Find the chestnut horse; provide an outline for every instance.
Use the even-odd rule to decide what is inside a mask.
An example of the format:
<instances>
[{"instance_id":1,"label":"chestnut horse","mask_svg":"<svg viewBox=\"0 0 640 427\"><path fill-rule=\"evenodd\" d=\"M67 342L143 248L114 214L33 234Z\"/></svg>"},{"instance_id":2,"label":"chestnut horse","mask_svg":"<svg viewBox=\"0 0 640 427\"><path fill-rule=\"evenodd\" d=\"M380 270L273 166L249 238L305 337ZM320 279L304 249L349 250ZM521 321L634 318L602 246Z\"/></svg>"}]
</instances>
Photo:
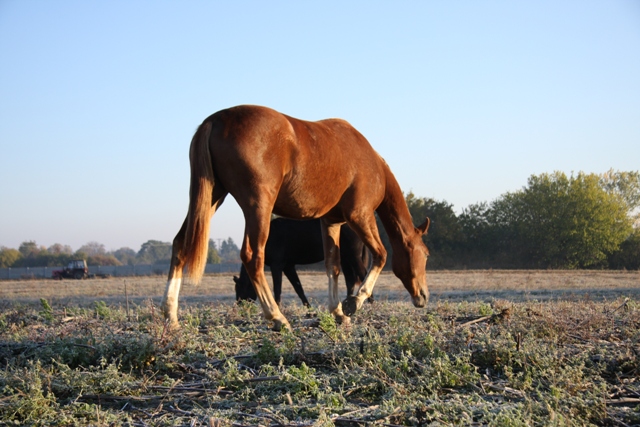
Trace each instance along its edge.
<instances>
[{"instance_id":1,"label":"chestnut horse","mask_svg":"<svg viewBox=\"0 0 640 427\"><path fill-rule=\"evenodd\" d=\"M268 108L256 106L238 106L217 112L204 120L195 133L190 146L190 200L187 216L173 242L171 262L162 308L171 327L178 327L177 313L179 292L185 265L188 279L197 284L203 275L207 255L210 219L229 193L233 196L242 210L245 218L245 229L241 252L241 258L255 289L266 319L272 321L275 330L290 326L274 299L264 273L265 248L272 214L295 219L321 218L325 263L329 285L329 309L338 322L348 323L350 318L371 295L376 281L386 261L386 251L379 237L374 212L378 214L389 237L393 249L392 268L411 296L415 307L425 307L429 294L426 281L427 248L421 239L429 227L429 219L415 228L402 192L388 165L359 132L344 120L330 119L312 122L295 119ZM341 224L346 223L357 233L372 255L372 266L356 295L347 297L341 305L338 296L338 278L340 271L339 237Z\"/></svg>"}]
</instances>

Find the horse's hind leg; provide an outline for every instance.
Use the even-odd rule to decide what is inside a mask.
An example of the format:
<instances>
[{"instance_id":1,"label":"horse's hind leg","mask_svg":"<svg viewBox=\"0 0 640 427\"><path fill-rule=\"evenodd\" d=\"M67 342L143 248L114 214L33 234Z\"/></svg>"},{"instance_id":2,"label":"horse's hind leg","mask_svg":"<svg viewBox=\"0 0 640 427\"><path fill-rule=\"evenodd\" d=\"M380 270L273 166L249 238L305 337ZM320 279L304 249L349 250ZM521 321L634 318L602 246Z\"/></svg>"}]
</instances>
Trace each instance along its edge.
<instances>
[{"instance_id":1,"label":"horse's hind leg","mask_svg":"<svg viewBox=\"0 0 640 427\"><path fill-rule=\"evenodd\" d=\"M305 307L310 307L309 302L305 294L300 280L297 274L294 264L287 264L283 270L284 273L293 286L295 291L301 300Z\"/></svg>"},{"instance_id":2,"label":"horse's hind leg","mask_svg":"<svg viewBox=\"0 0 640 427\"><path fill-rule=\"evenodd\" d=\"M182 282L183 272L186 262L184 244L188 218L183 223L173 242L171 260L167 283L161 307L166 321L171 329L175 329L179 327L178 318L178 306L179 294ZM222 203L227 193L216 187L213 193L212 216Z\"/></svg>"},{"instance_id":3,"label":"horse's hind leg","mask_svg":"<svg viewBox=\"0 0 640 427\"><path fill-rule=\"evenodd\" d=\"M245 234L241 252L241 257L254 286L258 298L260 302L266 319L274 322L273 330L281 330L283 327L291 329L290 324L280 311L278 306L274 299L264 273L265 260L264 251L269 232L270 223L270 211L264 215L260 215L257 211L250 214L245 213Z\"/></svg>"},{"instance_id":4,"label":"horse's hind leg","mask_svg":"<svg viewBox=\"0 0 640 427\"><path fill-rule=\"evenodd\" d=\"M340 272L340 232L341 224L328 224L322 220L322 233L325 262L325 266L328 278L329 310L333 315L336 320L340 323L348 324L350 320L343 312L338 293L338 280Z\"/></svg>"},{"instance_id":5,"label":"horse's hind leg","mask_svg":"<svg viewBox=\"0 0 640 427\"><path fill-rule=\"evenodd\" d=\"M175 328L179 326L177 317L178 307L178 298L182 280L183 271L186 261L183 256L183 252L184 242L187 225L187 219L185 219L179 231L175 237L173 243L171 261L168 279L162 303L162 309L165 319L169 324L171 328Z\"/></svg>"}]
</instances>

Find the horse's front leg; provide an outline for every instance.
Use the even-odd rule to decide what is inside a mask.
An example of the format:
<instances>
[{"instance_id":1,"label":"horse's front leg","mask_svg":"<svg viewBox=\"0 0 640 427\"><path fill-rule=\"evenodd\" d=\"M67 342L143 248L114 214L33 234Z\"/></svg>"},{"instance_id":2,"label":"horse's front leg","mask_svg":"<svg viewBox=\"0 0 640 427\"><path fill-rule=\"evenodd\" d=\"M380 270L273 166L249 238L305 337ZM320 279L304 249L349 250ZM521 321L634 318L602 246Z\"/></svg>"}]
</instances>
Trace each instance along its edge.
<instances>
[{"instance_id":1,"label":"horse's front leg","mask_svg":"<svg viewBox=\"0 0 640 427\"><path fill-rule=\"evenodd\" d=\"M264 273L265 259L264 254L264 250L269 231L269 222L267 216L267 221L262 222L260 225L253 222L247 221L244 239L241 252L241 258L254 287L257 296L262 307L265 318L274 322L273 330L279 331L283 328L291 329L289 322L282 314L274 298Z\"/></svg>"},{"instance_id":2,"label":"horse's front leg","mask_svg":"<svg viewBox=\"0 0 640 427\"><path fill-rule=\"evenodd\" d=\"M360 309L365 301L372 296L375 284L386 262L386 251L380 239L375 220L375 217L372 215L368 217L360 218L358 222L354 221L351 225L370 252L372 257L371 268L356 295L347 297L343 302L343 306L345 314L350 316Z\"/></svg>"},{"instance_id":3,"label":"horse's front leg","mask_svg":"<svg viewBox=\"0 0 640 427\"><path fill-rule=\"evenodd\" d=\"M329 310L338 323L349 324L350 318L343 313L342 306L338 293L338 280L340 272L340 230L341 224L327 224L323 219L322 223L322 233L325 262L325 266L328 278Z\"/></svg>"}]
</instances>

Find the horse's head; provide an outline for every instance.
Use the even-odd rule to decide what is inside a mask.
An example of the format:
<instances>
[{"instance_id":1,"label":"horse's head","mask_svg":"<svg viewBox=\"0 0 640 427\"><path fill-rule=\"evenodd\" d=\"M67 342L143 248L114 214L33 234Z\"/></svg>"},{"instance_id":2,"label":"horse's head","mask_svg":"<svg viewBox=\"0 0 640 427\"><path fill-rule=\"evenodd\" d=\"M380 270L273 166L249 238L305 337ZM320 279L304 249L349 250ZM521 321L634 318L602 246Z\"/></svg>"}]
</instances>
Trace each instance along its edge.
<instances>
[{"instance_id":1,"label":"horse's head","mask_svg":"<svg viewBox=\"0 0 640 427\"><path fill-rule=\"evenodd\" d=\"M237 301L244 300L248 300L255 301L257 298L257 296L254 288L244 266L242 266L240 276L241 277L233 276L233 279L235 283L236 299Z\"/></svg>"},{"instance_id":2,"label":"horse's head","mask_svg":"<svg viewBox=\"0 0 640 427\"><path fill-rule=\"evenodd\" d=\"M392 261L393 273L400 279L407 290L411 295L414 306L419 307L425 307L429 299L429 293L426 278L426 265L429 254L428 250L421 237L427 233L431 221L428 217L423 224L413 230L413 233L403 245L404 250L400 251L394 250Z\"/></svg>"}]
</instances>

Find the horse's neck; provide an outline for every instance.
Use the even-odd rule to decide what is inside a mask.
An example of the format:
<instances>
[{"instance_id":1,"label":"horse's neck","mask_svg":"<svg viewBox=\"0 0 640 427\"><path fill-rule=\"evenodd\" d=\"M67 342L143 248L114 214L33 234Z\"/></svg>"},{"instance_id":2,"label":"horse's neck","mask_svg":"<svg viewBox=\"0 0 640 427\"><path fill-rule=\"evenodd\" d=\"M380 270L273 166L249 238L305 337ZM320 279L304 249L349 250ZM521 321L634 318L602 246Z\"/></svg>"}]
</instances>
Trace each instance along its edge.
<instances>
[{"instance_id":1,"label":"horse's neck","mask_svg":"<svg viewBox=\"0 0 640 427\"><path fill-rule=\"evenodd\" d=\"M377 210L377 212L388 235L394 251L398 245L405 245L414 229L413 222L405 200L399 185L390 170L387 167L386 178L386 187L385 196L381 204Z\"/></svg>"}]
</instances>

